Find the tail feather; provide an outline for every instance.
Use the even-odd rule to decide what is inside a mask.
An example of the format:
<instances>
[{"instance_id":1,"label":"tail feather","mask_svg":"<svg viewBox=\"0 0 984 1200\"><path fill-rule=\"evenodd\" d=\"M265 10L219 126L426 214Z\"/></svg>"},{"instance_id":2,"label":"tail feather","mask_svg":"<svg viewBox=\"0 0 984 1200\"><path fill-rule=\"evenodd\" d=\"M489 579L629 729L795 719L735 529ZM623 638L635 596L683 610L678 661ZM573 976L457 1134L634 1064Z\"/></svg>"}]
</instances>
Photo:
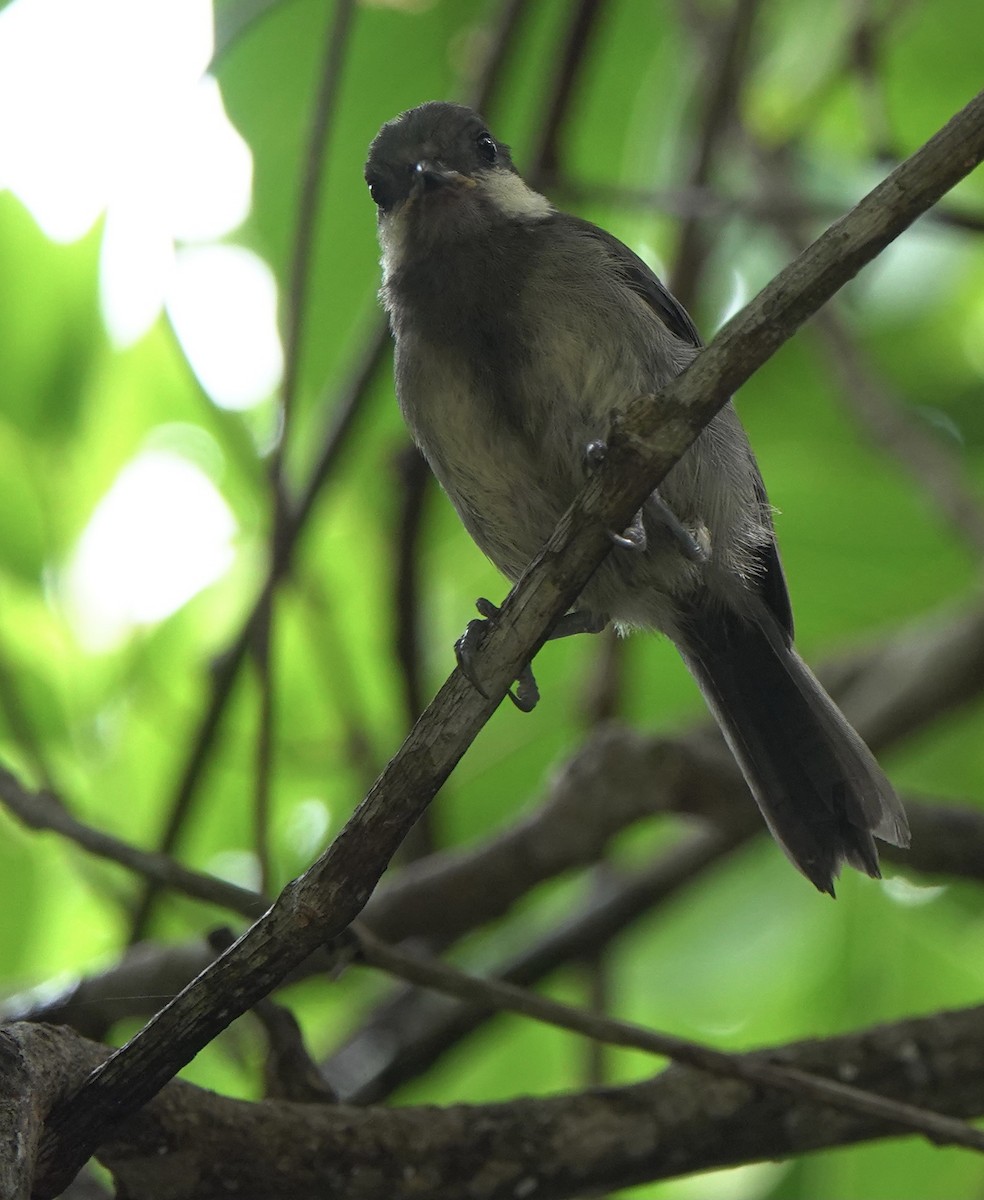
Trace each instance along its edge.
<instances>
[{"instance_id":1,"label":"tail feather","mask_svg":"<svg viewBox=\"0 0 984 1200\"><path fill-rule=\"evenodd\" d=\"M677 647L698 683L727 740L772 833L791 861L819 890L834 895L834 882L844 861L875 878L881 877L874 837L901 847L909 844L908 825L899 799L871 753L766 613L760 623L729 611L691 613L681 631Z\"/></svg>"}]
</instances>

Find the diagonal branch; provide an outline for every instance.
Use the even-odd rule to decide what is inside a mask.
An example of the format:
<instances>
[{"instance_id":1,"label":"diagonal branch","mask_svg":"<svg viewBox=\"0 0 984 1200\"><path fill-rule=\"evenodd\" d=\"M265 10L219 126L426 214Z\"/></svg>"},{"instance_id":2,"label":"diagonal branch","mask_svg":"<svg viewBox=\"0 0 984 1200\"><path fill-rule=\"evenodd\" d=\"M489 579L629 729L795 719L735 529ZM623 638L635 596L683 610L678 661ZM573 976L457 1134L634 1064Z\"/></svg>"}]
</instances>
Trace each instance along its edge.
<instances>
[{"instance_id":1,"label":"diagonal branch","mask_svg":"<svg viewBox=\"0 0 984 1200\"><path fill-rule=\"evenodd\" d=\"M334 842L302 877L289 885L272 907L240 940L89 1078L79 1093L52 1113L42 1153L50 1196L70 1178L121 1117L141 1106L204 1046L319 946L341 934L361 910L400 842L455 766L562 612L566 611L611 547L605 530L624 526L729 396L832 295L984 157L984 96L983 92L773 280L657 398L636 398L615 421L608 455L506 601L478 654L475 668L488 690L484 697L456 669Z\"/></svg>"}]
</instances>

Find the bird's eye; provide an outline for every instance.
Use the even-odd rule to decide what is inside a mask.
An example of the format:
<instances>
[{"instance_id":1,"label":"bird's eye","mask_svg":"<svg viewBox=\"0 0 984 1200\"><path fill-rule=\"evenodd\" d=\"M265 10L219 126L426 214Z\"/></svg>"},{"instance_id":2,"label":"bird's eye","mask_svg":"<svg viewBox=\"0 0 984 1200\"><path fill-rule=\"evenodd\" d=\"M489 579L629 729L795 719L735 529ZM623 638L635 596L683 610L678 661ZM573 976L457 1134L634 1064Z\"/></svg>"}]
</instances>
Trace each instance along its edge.
<instances>
[{"instance_id":1,"label":"bird's eye","mask_svg":"<svg viewBox=\"0 0 984 1200\"><path fill-rule=\"evenodd\" d=\"M385 190L382 183L378 179L370 178L367 181L371 198L376 205L381 208L386 207L386 201Z\"/></svg>"},{"instance_id":2,"label":"bird's eye","mask_svg":"<svg viewBox=\"0 0 984 1200\"><path fill-rule=\"evenodd\" d=\"M477 137L477 148L482 157L486 159L490 164L495 162L498 154L498 149L494 140L488 131L484 131Z\"/></svg>"}]
</instances>

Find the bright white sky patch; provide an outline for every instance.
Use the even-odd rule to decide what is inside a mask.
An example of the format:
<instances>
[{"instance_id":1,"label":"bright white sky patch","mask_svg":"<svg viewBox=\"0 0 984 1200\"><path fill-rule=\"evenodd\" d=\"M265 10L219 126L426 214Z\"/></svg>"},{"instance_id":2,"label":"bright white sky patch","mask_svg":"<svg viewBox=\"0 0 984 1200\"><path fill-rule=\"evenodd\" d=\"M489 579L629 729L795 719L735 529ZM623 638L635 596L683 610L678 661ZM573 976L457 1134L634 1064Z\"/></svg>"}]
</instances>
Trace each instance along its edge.
<instances>
[{"instance_id":1,"label":"bright white sky patch","mask_svg":"<svg viewBox=\"0 0 984 1200\"><path fill-rule=\"evenodd\" d=\"M213 49L211 0L16 0L0 13L0 188L9 188L27 206L48 238L68 242L82 237L102 214L106 215L100 265L100 293L105 324L113 342L122 348L138 340L157 319L165 302L184 313L180 336L206 389L223 405L242 408L267 397L280 380L280 353L268 271L260 283L261 266L252 271L244 289L242 260L208 264L209 301L192 314L183 293L187 285L175 244L212 242L234 231L250 212L253 161L248 147L228 120L217 83L203 74ZM217 331L219 340L204 367L202 345ZM241 321L241 335L232 337L231 325ZM253 345L257 353L243 357L243 347ZM258 374L250 384L245 377L254 367Z\"/></svg>"},{"instance_id":2,"label":"bright white sky patch","mask_svg":"<svg viewBox=\"0 0 984 1200\"><path fill-rule=\"evenodd\" d=\"M183 142L197 107L192 100L212 50L210 0L16 0L0 14L0 179L24 201L49 237L69 242L83 235L115 197L152 177L167 192L168 169L184 156Z\"/></svg>"},{"instance_id":3,"label":"bright white sky patch","mask_svg":"<svg viewBox=\"0 0 984 1200\"><path fill-rule=\"evenodd\" d=\"M122 641L135 627L155 623L174 612L229 568L234 554L232 543L237 527L230 509L208 476L193 462L166 449L145 449L126 465L98 504L73 553L63 581L70 615L82 639L94 649L108 649Z\"/></svg>"},{"instance_id":4,"label":"bright white sky patch","mask_svg":"<svg viewBox=\"0 0 984 1200\"><path fill-rule=\"evenodd\" d=\"M189 362L206 391L219 406L235 410L250 407L267 396L277 387L282 371L282 350L276 324L277 290L275 278L266 263L246 248L223 245L179 249L173 282L168 294L168 311Z\"/></svg>"}]
</instances>

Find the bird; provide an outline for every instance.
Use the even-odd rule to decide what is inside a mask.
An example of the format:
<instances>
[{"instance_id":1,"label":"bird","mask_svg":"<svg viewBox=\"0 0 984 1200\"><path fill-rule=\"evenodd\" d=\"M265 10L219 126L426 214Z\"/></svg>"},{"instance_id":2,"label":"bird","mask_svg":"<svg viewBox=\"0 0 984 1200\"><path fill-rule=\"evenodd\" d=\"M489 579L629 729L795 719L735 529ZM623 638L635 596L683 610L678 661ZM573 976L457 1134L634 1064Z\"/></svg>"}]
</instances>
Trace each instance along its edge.
<instances>
[{"instance_id":1,"label":"bird","mask_svg":"<svg viewBox=\"0 0 984 1200\"><path fill-rule=\"evenodd\" d=\"M431 100L384 123L369 149L364 175L376 209L382 273L380 295L394 338L395 395L411 435L477 546L509 580L516 582L606 452L605 436L614 414L638 396L653 395L685 369L703 345L689 314L642 259L609 231L557 208L523 180L506 145L476 111L459 104ZM614 627L620 632L658 630L672 642L699 686L778 845L808 880L831 897L843 863L880 878L876 839L904 848L910 841L905 813L894 789L873 756L794 648L792 611L765 487L745 431L730 401L708 424L624 531L612 531L613 548L549 636ZM513 699L530 708L538 695L529 670ZM459 644L459 658L467 668L474 645ZM497 611L487 599L478 608L487 618Z\"/></svg>"}]
</instances>

